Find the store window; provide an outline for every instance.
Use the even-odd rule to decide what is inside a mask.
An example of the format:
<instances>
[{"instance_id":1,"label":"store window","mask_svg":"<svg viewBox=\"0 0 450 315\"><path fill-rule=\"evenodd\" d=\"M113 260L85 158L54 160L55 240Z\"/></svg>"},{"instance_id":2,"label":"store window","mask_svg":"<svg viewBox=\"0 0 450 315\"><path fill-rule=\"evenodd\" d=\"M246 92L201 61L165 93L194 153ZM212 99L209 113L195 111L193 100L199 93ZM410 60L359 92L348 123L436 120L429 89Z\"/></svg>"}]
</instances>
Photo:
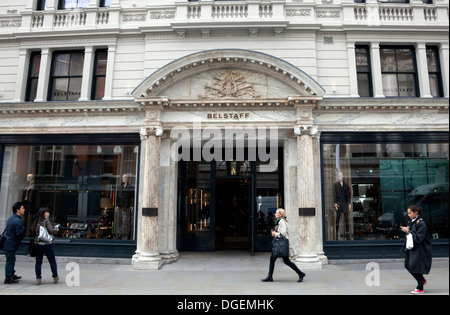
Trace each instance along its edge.
<instances>
[{"instance_id":1,"label":"store window","mask_svg":"<svg viewBox=\"0 0 450 315\"><path fill-rule=\"evenodd\" d=\"M407 47L402 48L388 47L381 47L380 51L382 74L383 94L388 97L418 97L417 78L414 49Z\"/></svg>"},{"instance_id":2,"label":"store window","mask_svg":"<svg viewBox=\"0 0 450 315\"><path fill-rule=\"evenodd\" d=\"M41 52L32 52L30 56L30 60L28 76L27 87L25 99L27 102L36 100L35 99L37 94L37 89L39 78L40 65L41 57Z\"/></svg>"},{"instance_id":3,"label":"store window","mask_svg":"<svg viewBox=\"0 0 450 315\"><path fill-rule=\"evenodd\" d=\"M95 100L101 100L104 96L107 65L107 59L108 53L106 49L101 49L96 51L95 56L94 72L93 76L92 99Z\"/></svg>"},{"instance_id":4,"label":"store window","mask_svg":"<svg viewBox=\"0 0 450 315\"><path fill-rule=\"evenodd\" d=\"M388 142L368 143L364 140L359 143L322 143L323 157L325 230L326 241L385 240L396 240L405 237L400 231L398 226L407 224L407 207L414 204L421 207L424 213L423 217L433 238L449 238L448 226L449 222L449 147L448 142L436 143L417 142L411 143L396 143Z\"/></svg>"},{"instance_id":5,"label":"store window","mask_svg":"<svg viewBox=\"0 0 450 315\"><path fill-rule=\"evenodd\" d=\"M84 51L74 51L72 52L55 52L53 55L49 99L51 101L63 101L78 100L81 95L82 78L84 62Z\"/></svg>"},{"instance_id":6,"label":"store window","mask_svg":"<svg viewBox=\"0 0 450 315\"><path fill-rule=\"evenodd\" d=\"M139 146L133 145L4 145L3 150L3 161L0 197L0 227L5 225L6 220L11 214L11 205L17 201L22 201L27 211L23 219L26 236L32 236L30 227L39 208L48 207L51 211L51 222L61 225L58 238L77 239L133 240L135 236L136 175Z\"/></svg>"},{"instance_id":7,"label":"store window","mask_svg":"<svg viewBox=\"0 0 450 315\"><path fill-rule=\"evenodd\" d=\"M372 97L373 95L372 91L371 76L370 58L369 51L369 46L357 46L355 50L356 60L357 77L358 83L358 93L360 97Z\"/></svg>"}]
</instances>

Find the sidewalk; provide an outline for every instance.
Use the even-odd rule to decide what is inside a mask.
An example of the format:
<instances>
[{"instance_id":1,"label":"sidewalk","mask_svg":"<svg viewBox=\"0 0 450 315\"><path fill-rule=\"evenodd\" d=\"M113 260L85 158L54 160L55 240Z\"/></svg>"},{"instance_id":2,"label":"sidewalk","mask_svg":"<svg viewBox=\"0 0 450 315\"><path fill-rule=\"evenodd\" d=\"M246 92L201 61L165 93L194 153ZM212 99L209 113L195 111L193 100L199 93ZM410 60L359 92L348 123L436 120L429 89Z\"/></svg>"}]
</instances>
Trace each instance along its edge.
<instances>
[{"instance_id":1,"label":"sidewalk","mask_svg":"<svg viewBox=\"0 0 450 315\"><path fill-rule=\"evenodd\" d=\"M39 295L207 295L363 295L409 295L416 285L414 279L403 267L403 260L376 261L379 267L379 276L374 268L366 270L367 262L354 262L350 263L341 261L336 264L332 261L321 270L305 271L306 275L304 282L298 284L296 274L279 259L276 263L273 283L263 283L259 280L267 275L269 260L269 253L257 253L254 257L245 252L230 252L224 251L208 253L182 252L178 262L164 266L158 271L133 270L130 260L113 260L101 259L58 257L58 268L60 283L53 284L48 262L44 258L42 285L35 287L34 258L17 256L16 272L23 277L18 284L8 285L0 283L0 295L22 295L26 294ZM427 277L428 283L424 290L426 295L449 295L449 258L434 258L431 272ZM372 286L366 285L366 277L369 281L379 281L379 285ZM3 255L0 259L1 272L4 273L5 259ZM75 277L73 266L79 266L79 278ZM70 286L66 284L74 284L79 279L79 286Z\"/></svg>"}]
</instances>

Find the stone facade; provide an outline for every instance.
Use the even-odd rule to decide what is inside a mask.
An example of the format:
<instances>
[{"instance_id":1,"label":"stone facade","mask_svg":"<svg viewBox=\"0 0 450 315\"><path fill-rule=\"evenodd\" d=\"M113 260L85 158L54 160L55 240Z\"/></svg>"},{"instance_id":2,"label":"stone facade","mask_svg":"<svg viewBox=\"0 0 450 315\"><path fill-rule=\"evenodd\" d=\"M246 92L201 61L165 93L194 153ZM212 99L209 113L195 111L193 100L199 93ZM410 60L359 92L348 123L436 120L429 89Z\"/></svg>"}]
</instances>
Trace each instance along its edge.
<instances>
[{"instance_id":1,"label":"stone facade","mask_svg":"<svg viewBox=\"0 0 450 315\"><path fill-rule=\"evenodd\" d=\"M312 1L279 0L215 1L173 1L113 0L111 6L100 8L95 0L87 7L75 10L58 10L58 0L49 0L45 11L36 11L36 1L7 0L0 3L0 133L5 135L26 134L54 134L137 133L141 135L139 182L139 203L137 207L137 249L132 262L137 269L157 269L164 263L175 261L180 257L176 245L177 163L170 159L171 144L170 130L178 125L193 130L198 122L204 127L240 126L244 127L277 126L279 142L284 148L284 175L286 207L291 227L292 241L299 252L296 261L303 268L318 268L327 261L323 251L322 210L320 162L320 133L327 131L448 131L449 52L448 39L448 0L435 0L432 5L413 0L408 4L380 3L374 0L358 3L350 0ZM410 98L386 98L383 93L379 54L380 45L400 45L415 46L420 97ZM85 54L80 100L67 102L47 101L52 54L57 50L84 50ZM374 98L359 98L355 58L355 45L366 44L372 53L372 81ZM90 100L95 48L107 48L107 67L104 98L100 101ZM443 91L443 98L432 98L430 92L425 47L430 44L438 47ZM42 50L36 98L33 102L25 102L30 53ZM299 215L302 209L314 209L313 214Z\"/></svg>"}]
</instances>

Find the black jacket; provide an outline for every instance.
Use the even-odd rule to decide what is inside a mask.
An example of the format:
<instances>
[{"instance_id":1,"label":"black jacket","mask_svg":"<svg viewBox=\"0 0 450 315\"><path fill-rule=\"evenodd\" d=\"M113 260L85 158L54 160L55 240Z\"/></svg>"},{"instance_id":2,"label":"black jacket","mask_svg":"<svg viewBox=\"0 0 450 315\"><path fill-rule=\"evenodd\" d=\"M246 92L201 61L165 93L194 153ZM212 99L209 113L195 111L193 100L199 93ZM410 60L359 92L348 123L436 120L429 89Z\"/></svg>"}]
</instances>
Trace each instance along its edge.
<instances>
[{"instance_id":1,"label":"black jacket","mask_svg":"<svg viewBox=\"0 0 450 315\"><path fill-rule=\"evenodd\" d=\"M432 257L432 247L430 238L427 227L423 219L419 217L419 218L410 224L410 229L409 233L411 233L413 237L414 245L413 249L409 250L406 249L406 243L401 250L406 254L405 264L405 268L411 273L423 274L427 274L431 271Z\"/></svg>"}]
</instances>

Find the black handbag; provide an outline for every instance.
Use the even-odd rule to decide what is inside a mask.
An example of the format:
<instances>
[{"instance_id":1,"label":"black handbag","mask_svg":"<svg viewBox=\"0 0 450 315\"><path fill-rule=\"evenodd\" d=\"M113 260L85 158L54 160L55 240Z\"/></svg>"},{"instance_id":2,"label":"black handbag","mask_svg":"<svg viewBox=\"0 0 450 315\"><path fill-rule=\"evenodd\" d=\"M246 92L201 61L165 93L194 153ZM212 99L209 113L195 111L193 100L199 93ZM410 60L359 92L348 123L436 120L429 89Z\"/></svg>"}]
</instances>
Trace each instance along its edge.
<instances>
[{"instance_id":1,"label":"black handbag","mask_svg":"<svg viewBox=\"0 0 450 315\"><path fill-rule=\"evenodd\" d=\"M272 253L273 257L289 257L289 239L282 237L281 238L275 237L273 240L273 246Z\"/></svg>"}]
</instances>

